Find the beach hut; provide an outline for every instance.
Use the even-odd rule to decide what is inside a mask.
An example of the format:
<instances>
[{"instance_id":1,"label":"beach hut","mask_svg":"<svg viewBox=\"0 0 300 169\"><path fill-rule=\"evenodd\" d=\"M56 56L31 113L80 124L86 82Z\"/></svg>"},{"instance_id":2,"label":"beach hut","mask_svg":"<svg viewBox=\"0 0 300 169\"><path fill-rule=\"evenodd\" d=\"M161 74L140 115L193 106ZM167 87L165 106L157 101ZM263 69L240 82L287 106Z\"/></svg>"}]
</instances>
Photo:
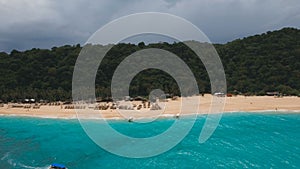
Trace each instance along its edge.
<instances>
[{"instance_id":1,"label":"beach hut","mask_svg":"<svg viewBox=\"0 0 300 169\"><path fill-rule=\"evenodd\" d=\"M128 101L132 101L134 99L129 96L125 96L123 100Z\"/></svg>"},{"instance_id":2,"label":"beach hut","mask_svg":"<svg viewBox=\"0 0 300 169\"><path fill-rule=\"evenodd\" d=\"M269 96L280 96L280 93L278 92L267 92L265 93Z\"/></svg>"},{"instance_id":3,"label":"beach hut","mask_svg":"<svg viewBox=\"0 0 300 169\"><path fill-rule=\"evenodd\" d=\"M225 97L225 94L221 92L217 92L213 94L215 95L213 96L221 97Z\"/></svg>"},{"instance_id":4,"label":"beach hut","mask_svg":"<svg viewBox=\"0 0 300 169\"><path fill-rule=\"evenodd\" d=\"M73 103L70 101L66 101L62 104L65 105L69 105Z\"/></svg>"},{"instance_id":5,"label":"beach hut","mask_svg":"<svg viewBox=\"0 0 300 169\"><path fill-rule=\"evenodd\" d=\"M102 98L100 102L112 102L113 101L112 97L105 97L107 98Z\"/></svg>"},{"instance_id":6,"label":"beach hut","mask_svg":"<svg viewBox=\"0 0 300 169\"><path fill-rule=\"evenodd\" d=\"M30 101L30 99L24 99L23 103L29 103Z\"/></svg>"},{"instance_id":7,"label":"beach hut","mask_svg":"<svg viewBox=\"0 0 300 169\"><path fill-rule=\"evenodd\" d=\"M143 97L139 96L136 97L132 100L137 101L147 101L147 99Z\"/></svg>"}]
</instances>

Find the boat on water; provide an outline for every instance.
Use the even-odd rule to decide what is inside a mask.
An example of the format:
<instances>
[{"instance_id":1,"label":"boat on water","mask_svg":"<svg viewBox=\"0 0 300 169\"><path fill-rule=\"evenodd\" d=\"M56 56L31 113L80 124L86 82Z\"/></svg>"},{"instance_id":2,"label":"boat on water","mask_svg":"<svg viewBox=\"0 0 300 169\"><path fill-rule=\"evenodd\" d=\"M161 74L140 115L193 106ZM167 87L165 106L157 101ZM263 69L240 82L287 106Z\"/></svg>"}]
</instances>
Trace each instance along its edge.
<instances>
[{"instance_id":1,"label":"boat on water","mask_svg":"<svg viewBox=\"0 0 300 169\"><path fill-rule=\"evenodd\" d=\"M50 165L49 169L67 169L64 165L55 163L54 163Z\"/></svg>"},{"instance_id":2,"label":"boat on water","mask_svg":"<svg viewBox=\"0 0 300 169\"><path fill-rule=\"evenodd\" d=\"M129 117L128 122L133 122L134 118L133 120L133 117Z\"/></svg>"}]
</instances>

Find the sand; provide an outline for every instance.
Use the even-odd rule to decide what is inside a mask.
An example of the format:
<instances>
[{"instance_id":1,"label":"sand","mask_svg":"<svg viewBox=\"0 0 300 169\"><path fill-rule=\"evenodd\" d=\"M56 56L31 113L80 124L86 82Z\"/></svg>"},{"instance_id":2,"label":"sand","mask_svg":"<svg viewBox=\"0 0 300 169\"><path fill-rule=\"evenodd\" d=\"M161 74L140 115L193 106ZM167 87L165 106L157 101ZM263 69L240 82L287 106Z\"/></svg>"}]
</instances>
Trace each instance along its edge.
<instances>
[{"instance_id":1,"label":"sand","mask_svg":"<svg viewBox=\"0 0 300 169\"><path fill-rule=\"evenodd\" d=\"M294 113L300 113L300 97L286 97L278 98L271 96L238 96L218 98L216 96L217 101L221 103L222 99L225 99L224 109L222 109L223 104L218 104L211 109L211 101L213 96L209 94L205 94L204 96L197 96L184 98L180 98L176 100L169 100L166 102L159 102L159 105L164 109L160 110L151 110L148 108L143 108L140 110L110 110L112 109L104 110L94 110L87 107L85 109L81 109L76 113L74 109L64 109L64 106L48 106L50 105L42 106L38 109L28 108L11 108L11 104L4 104L4 106L0 108L0 115L21 116L27 116L49 118L62 118L71 119L79 117L82 118L86 118L125 119L134 118L132 119L147 118L168 117L172 117L198 113L198 114L221 113L217 111L214 111L214 107L218 106L222 112L271 112ZM181 100L188 101L185 109L184 107L180 113ZM199 108L196 107L198 102L193 102L200 100L200 104ZM141 104L141 102L134 102L137 104ZM209 111L213 109L213 113Z\"/></svg>"}]
</instances>

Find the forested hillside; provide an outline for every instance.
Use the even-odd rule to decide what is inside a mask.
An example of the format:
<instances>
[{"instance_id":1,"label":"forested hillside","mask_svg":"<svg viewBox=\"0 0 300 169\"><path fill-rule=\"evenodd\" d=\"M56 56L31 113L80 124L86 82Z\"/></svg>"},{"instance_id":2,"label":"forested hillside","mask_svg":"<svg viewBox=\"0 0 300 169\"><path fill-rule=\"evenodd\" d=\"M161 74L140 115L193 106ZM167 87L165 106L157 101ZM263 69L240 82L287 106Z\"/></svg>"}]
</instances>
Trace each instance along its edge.
<instances>
[{"instance_id":1,"label":"forested hillside","mask_svg":"<svg viewBox=\"0 0 300 169\"><path fill-rule=\"evenodd\" d=\"M279 31L269 32L233 41L226 44L216 44L214 45L219 54L225 69L227 81L228 92L238 91L244 93L251 94L262 95L269 91L278 91L287 95L300 95L300 30L292 28L285 28ZM0 100L6 101L17 100L28 98L42 99L51 101L60 100L66 100L71 98L71 87L73 70L76 60L81 49L80 45L72 46L67 45L60 47L54 47L50 50L46 49L34 49L22 52L14 50L9 54L2 52L0 55ZM171 44L165 43L149 44L139 43L138 45L130 44L119 44L113 47L107 54L99 68L96 80L96 95L103 98L110 96L110 86L111 78L118 64L127 56L139 50L147 48L159 48L167 50L177 55L188 64L197 79L200 92L210 92L210 85L207 74L203 65L199 63L199 58L182 43L177 43ZM179 91L174 79L164 72L156 70L148 70L140 73L135 77L131 84L130 92L131 96L147 96L152 89L159 88L170 94L178 95Z\"/></svg>"}]
</instances>

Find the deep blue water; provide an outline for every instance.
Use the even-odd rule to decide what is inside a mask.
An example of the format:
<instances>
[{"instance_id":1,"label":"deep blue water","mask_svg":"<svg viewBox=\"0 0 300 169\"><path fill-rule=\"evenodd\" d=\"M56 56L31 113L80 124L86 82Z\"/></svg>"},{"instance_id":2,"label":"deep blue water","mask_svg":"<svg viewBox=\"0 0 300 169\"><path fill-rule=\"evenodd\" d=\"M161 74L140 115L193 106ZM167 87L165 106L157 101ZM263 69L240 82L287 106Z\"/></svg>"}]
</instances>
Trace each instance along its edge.
<instances>
[{"instance_id":1,"label":"deep blue water","mask_svg":"<svg viewBox=\"0 0 300 169\"><path fill-rule=\"evenodd\" d=\"M87 169L92 168L112 169L119 168L300 168L300 113L296 114L269 114L231 113L229 114L224 114L217 129L210 139L201 145L198 142L199 133L205 120L204 116L200 116L197 120L193 128L185 139L172 149L158 156L141 159L133 159L116 156L107 152L96 145L84 132L77 120L51 119L0 116L0 169L21 168L46 168L53 162L65 164L69 169L78 168L83 168ZM161 119L157 121L134 128L138 124L121 121L111 121L111 125L123 133L129 135L136 137L147 137L162 132L172 124L173 119Z\"/></svg>"}]
</instances>

